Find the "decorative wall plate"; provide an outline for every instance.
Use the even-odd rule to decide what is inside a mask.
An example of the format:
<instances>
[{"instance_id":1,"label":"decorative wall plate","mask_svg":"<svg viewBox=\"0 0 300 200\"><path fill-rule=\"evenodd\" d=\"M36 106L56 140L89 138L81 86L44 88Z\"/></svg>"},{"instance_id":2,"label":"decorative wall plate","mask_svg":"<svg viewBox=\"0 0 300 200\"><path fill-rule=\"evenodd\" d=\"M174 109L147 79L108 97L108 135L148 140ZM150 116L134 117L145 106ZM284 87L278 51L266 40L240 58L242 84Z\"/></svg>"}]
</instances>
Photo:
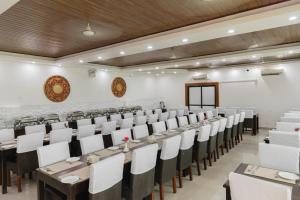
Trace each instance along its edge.
<instances>
[{"instance_id":1,"label":"decorative wall plate","mask_svg":"<svg viewBox=\"0 0 300 200\"><path fill-rule=\"evenodd\" d=\"M112 85L112 92L114 95L114 96L118 97L122 97L126 92L126 83L124 79L120 77L117 77L113 80Z\"/></svg>"},{"instance_id":2,"label":"decorative wall plate","mask_svg":"<svg viewBox=\"0 0 300 200\"><path fill-rule=\"evenodd\" d=\"M56 75L58 76L53 76L49 78L48 79L45 83L44 86L44 92L47 98L52 101L55 102L61 102L63 101L69 96L70 92L70 86L68 80L61 76Z\"/></svg>"}]
</instances>

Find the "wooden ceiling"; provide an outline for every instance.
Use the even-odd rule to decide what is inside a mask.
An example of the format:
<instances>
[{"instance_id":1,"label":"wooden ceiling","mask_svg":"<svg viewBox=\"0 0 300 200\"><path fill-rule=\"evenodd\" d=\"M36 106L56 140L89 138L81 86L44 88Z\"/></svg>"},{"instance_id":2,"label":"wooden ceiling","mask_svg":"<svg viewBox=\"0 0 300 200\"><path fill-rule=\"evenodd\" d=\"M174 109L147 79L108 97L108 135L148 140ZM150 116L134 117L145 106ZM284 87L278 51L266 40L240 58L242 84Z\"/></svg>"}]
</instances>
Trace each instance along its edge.
<instances>
[{"instance_id":1,"label":"wooden ceiling","mask_svg":"<svg viewBox=\"0 0 300 200\"><path fill-rule=\"evenodd\" d=\"M119 57L101 61L96 61L92 63L99 64L103 64L123 67L125 66L129 66L173 60L187 58L210 55L229 52L239 51L258 48L291 43L300 42L300 24L299 24L271 29L227 37L221 38L185 45L169 48L126 56Z\"/></svg>"},{"instance_id":2,"label":"wooden ceiling","mask_svg":"<svg viewBox=\"0 0 300 200\"><path fill-rule=\"evenodd\" d=\"M285 0L214 0L210 1L200 0L124 0L120 1L106 0L22 0L0 16L0 51L19 53L56 58L116 43L185 26L210 20L270 5L282 2ZM149 62L144 58L140 60L133 58L120 58L108 63L115 63L120 66L130 65L140 63ZM96 34L93 38L87 38L81 34L89 21ZM156 56L148 55L152 61L158 61L166 58L168 53L166 51L162 59ZM186 52L175 52L180 57L185 57ZM212 52L219 45L210 47ZM186 54L195 54L192 50Z\"/></svg>"}]
</instances>

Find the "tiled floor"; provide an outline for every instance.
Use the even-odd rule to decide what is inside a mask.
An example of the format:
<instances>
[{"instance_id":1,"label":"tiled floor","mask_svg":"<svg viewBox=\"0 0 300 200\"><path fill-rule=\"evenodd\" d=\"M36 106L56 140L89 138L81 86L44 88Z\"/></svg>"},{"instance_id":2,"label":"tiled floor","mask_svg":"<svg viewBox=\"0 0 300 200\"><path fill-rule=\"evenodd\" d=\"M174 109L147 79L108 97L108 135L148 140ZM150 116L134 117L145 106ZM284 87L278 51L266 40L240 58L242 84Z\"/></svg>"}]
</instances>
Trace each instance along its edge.
<instances>
[{"instance_id":1,"label":"tiled floor","mask_svg":"<svg viewBox=\"0 0 300 200\"><path fill-rule=\"evenodd\" d=\"M197 200L201 199L210 200L225 200L225 190L221 187L227 178L228 174L236 168L241 162L250 163L258 163L257 151L258 153L258 143L263 141L268 132L267 130L260 130L259 136L251 136L245 133L243 142L236 147L228 153L227 153L214 163L212 167L209 167L207 171L202 170L202 175L197 177L196 173L196 169L194 166L194 180L190 181L185 178L183 183L184 187L181 189L178 188L176 194L173 194L171 184L166 185L165 190L165 200ZM17 193L15 185L9 188L8 194L4 195L0 194L0 200L33 200L37 199L36 185L35 181L31 181L25 180L23 186L23 193ZM155 199L159 199L158 192L158 188L156 188L156 194Z\"/></svg>"}]
</instances>

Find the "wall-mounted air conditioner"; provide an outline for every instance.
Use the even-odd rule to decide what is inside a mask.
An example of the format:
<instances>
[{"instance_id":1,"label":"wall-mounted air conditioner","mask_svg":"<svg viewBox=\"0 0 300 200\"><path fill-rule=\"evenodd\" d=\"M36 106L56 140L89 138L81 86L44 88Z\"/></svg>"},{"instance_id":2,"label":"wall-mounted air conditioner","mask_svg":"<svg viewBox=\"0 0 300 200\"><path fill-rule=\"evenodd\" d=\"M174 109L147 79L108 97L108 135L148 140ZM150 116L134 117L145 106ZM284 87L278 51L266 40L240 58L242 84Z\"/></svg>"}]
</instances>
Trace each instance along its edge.
<instances>
[{"instance_id":1,"label":"wall-mounted air conditioner","mask_svg":"<svg viewBox=\"0 0 300 200\"><path fill-rule=\"evenodd\" d=\"M193 75L192 78L194 80L207 80L208 79L208 75L206 74L196 74L198 75Z\"/></svg>"},{"instance_id":2,"label":"wall-mounted air conditioner","mask_svg":"<svg viewBox=\"0 0 300 200\"><path fill-rule=\"evenodd\" d=\"M266 68L261 70L261 75L264 76L277 75L281 75L279 74L283 73L283 69L279 68Z\"/></svg>"}]
</instances>

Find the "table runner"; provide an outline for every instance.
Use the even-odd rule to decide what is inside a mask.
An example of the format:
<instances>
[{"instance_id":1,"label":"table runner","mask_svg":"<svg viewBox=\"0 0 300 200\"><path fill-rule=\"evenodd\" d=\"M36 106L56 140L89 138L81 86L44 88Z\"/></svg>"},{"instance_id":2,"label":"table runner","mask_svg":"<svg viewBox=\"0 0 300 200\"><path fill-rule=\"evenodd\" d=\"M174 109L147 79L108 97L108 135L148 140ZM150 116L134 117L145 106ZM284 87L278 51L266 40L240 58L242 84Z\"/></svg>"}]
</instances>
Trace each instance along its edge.
<instances>
[{"instance_id":1,"label":"table runner","mask_svg":"<svg viewBox=\"0 0 300 200\"><path fill-rule=\"evenodd\" d=\"M41 168L43 171L50 175L66 170L80 165L84 162L78 161L71 163L64 161L61 162L57 163L52 165Z\"/></svg>"},{"instance_id":2,"label":"table runner","mask_svg":"<svg viewBox=\"0 0 300 200\"><path fill-rule=\"evenodd\" d=\"M73 183L72 184L76 183L80 181L83 181L89 179L90 173L90 168L89 166L85 166L85 167L75 170L71 172L58 177L60 180L66 177L71 176L78 176L80 178L79 181L77 181Z\"/></svg>"}]
</instances>

